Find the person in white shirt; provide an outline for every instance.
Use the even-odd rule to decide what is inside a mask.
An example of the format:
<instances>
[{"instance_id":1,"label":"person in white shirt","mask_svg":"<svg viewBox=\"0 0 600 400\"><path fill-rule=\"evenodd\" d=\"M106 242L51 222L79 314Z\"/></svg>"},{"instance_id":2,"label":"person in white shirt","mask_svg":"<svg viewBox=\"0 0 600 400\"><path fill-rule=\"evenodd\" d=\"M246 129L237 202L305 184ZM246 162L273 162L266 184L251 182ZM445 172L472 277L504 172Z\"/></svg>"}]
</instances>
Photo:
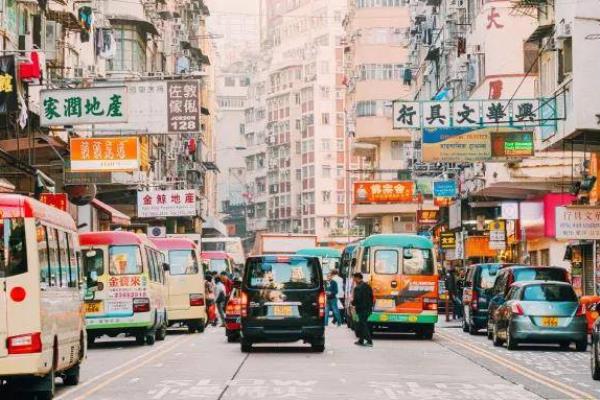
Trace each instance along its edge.
<instances>
[{"instance_id":1,"label":"person in white shirt","mask_svg":"<svg viewBox=\"0 0 600 400\"><path fill-rule=\"evenodd\" d=\"M341 319L341 323L344 323L345 315L345 309L344 311L345 303L345 287L343 279L339 274L338 269L333 269L331 272L333 276L333 280L337 283L338 290L337 295L338 303L338 307L340 311Z\"/></svg>"},{"instance_id":2,"label":"person in white shirt","mask_svg":"<svg viewBox=\"0 0 600 400\"><path fill-rule=\"evenodd\" d=\"M215 277L215 302L219 316L221 326L225 326L225 307L227 300L226 289L219 276Z\"/></svg>"}]
</instances>

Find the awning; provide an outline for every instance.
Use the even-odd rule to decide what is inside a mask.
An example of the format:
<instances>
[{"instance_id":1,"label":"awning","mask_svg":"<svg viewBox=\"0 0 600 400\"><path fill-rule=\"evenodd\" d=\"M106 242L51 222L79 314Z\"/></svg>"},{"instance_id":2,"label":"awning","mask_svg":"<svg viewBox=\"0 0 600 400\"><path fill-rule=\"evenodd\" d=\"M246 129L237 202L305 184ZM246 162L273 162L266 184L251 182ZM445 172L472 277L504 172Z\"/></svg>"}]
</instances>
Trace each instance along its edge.
<instances>
[{"instance_id":1,"label":"awning","mask_svg":"<svg viewBox=\"0 0 600 400\"><path fill-rule=\"evenodd\" d=\"M131 223L131 218L123 213L110 206L103 202L97 199L93 199L91 203L94 207L110 216L110 220L112 224L119 225L129 226Z\"/></svg>"},{"instance_id":2,"label":"awning","mask_svg":"<svg viewBox=\"0 0 600 400\"><path fill-rule=\"evenodd\" d=\"M130 24L138 26L142 31L149 33L153 35L158 35L159 33L155 25L151 22L145 19L129 15L120 14L118 15L107 15L107 19L109 19L111 23L122 24Z\"/></svg>"},{"instance_id":3,"label":"awning","mask_svg":"<svg viewBox=\"0 0 600 400\"><path fill-rule=\"evenodd\" d=\"M65 28L69 30L77 31L81 31L81 26L76 16L72 12L66 11L57 10L49 9L46 14L46 20L58 22Z\"/></svg>"},{"instance_id":4,"label":"awning","mask_svg":"<svg viewBox=\"0 0 600 400\"><path fill-rule=\"evenodd\" d=\"M554 28L554 24L550 24L548 25L541 25L537 27L535 31L531 34L527 40L527 42L536 42L545 37L547 37L551 35Z\"/></svg>"}]
</instances>

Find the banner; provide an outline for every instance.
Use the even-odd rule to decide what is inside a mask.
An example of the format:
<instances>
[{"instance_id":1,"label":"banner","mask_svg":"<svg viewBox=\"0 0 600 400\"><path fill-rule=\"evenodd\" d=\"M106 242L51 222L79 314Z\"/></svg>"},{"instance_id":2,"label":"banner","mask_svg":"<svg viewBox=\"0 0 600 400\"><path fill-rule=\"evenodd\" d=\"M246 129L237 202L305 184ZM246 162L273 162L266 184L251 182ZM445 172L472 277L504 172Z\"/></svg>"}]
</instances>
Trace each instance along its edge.
<instances>
[{"instance_id":1,"label":"banner","mask_svg":"<svg viewBox=\"0 0 600 400\"><path fill-rule=\"evenodd\" d=\"M498 131L494 128L442 128L438 129L424 129L422 137L422 162L470 162L497 161L526 158L534 155L534 140L533 133L506 128L502 131Z\"/></svg>"},{"instance_id":2,"label":"banner","mask_svg":"<svg viewBox=\"0 0 600 400\"><path fill-rule=\"evenodd\" d=\"M139 137L127 137L104 137L82 138L70 138L71 172L88 172L111 171L134 171L139 169L140 165L140 158Z\"/></svg>"},{"instance_id":3,"label":"banner","mask_svg":"<svg viewBox=\"0 0 600 400\"><path fill-rule=\"evenodd\" d=\"M41 90L41 126L64 125L98 124L127 121L128 115L128 101L127 90L125 86L115 87L98 87L78 89Z\"/></svg>"},{"instance_id":4,"label":"banner","mask_svg":"<svg viewBox=\"0 0 600 400\"><path fill-rule=\"evenodd\" d=\"M445 181L434 181L433 186L433 195L436 197L449 197L451 198L457 196L457 186L456 181L452 180L447 180Z\"/></svg>"},{"instance_id":5,"label":"banner","mask_svg":"<svg viewBox=\"0 0 600 400\"><path fill-rule=\"evenodd\" d=\"M17 111L17 91L15 69L15 56L0 56L0 113L4 113Z\"/></svg>"},{"instance_id":6,"label":"banner","mask_svg":"<svg viewBox=\"0 0 600 400\"><path fill-rule=\"evenodd\" d=\"M353 186L354 192L354 203L357 204L382 203L406 203L414 201L414 182L410 181L369 181L367 182L355 182Z\"/></svg>"},{"instance_id":7,"label":"banner","mask_svg":"<svg viewBox=\"0 0 600 400\"><path fill-rule=\"evenodd\" d=\"M196 197L196 190L190 189L188 190L174 190L152 191L141 191L137 193L137 217L142 218L168 217L191 216L197 216Z\"/></svg>"}]
</instances>

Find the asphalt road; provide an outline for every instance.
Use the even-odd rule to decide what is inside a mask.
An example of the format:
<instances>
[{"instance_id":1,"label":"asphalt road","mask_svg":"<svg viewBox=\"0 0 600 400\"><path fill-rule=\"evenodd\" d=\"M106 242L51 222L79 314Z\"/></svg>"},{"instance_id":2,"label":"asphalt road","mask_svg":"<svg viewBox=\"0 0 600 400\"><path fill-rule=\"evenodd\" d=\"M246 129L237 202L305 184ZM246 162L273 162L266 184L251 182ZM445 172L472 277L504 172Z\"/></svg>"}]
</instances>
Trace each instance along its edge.
<instances>
[{"instance_id":1,"label":"asphalt road","mask_svg":"<svg viewBox=\"0 0 600 400\"><path fill-rule=\"evenodd\" d=\"M91 349L83 366L81 383L76 387L65 387L58 383L58 400L213 399L308 399L339 400L472 399L517 400L546 398L559 399L600 398L600 383L592 381L589 372L589 352L562 351L552 347L529 347L513 352L494 347L483 335L471 336L462 332L455 324L440 324L432 341L418 340L410 336L378 337L373 348L364 348L353 345L354 338L352 332L343 327L328 327L325 353L312 353L308 347L283 345L259 346L250 354L241 353L238 344L228 344L221 328L209 328L203 335L172 331L166 340L153 346L138 346L130 339L102 339Z\"/></svg>"}]
</instances>

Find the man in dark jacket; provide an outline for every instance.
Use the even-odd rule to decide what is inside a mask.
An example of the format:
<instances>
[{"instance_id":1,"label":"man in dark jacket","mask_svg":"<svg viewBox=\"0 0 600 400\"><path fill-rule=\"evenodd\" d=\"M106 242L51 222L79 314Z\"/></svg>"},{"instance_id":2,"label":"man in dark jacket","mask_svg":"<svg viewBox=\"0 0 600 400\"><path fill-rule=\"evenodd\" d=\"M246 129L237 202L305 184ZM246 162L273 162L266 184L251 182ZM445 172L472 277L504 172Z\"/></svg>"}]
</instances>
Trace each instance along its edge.
<instances>
[{"instance_id":1,"label":"man in dark jacket","mask_svg":"<svg viewBox=\"0 0 600 400\"><path fill-rule=\"evenodd\" d=\"M356 330L359 340L355 343L356 345L373 347L373 344L371 334L368 325L368 319L373 309L373 295L372 288L363 280L363 276L360 272L353 275L353 280L355 285L353 293L352 306L354 306L358 319L356 326Z\"/></svg>"}]
</instances>

